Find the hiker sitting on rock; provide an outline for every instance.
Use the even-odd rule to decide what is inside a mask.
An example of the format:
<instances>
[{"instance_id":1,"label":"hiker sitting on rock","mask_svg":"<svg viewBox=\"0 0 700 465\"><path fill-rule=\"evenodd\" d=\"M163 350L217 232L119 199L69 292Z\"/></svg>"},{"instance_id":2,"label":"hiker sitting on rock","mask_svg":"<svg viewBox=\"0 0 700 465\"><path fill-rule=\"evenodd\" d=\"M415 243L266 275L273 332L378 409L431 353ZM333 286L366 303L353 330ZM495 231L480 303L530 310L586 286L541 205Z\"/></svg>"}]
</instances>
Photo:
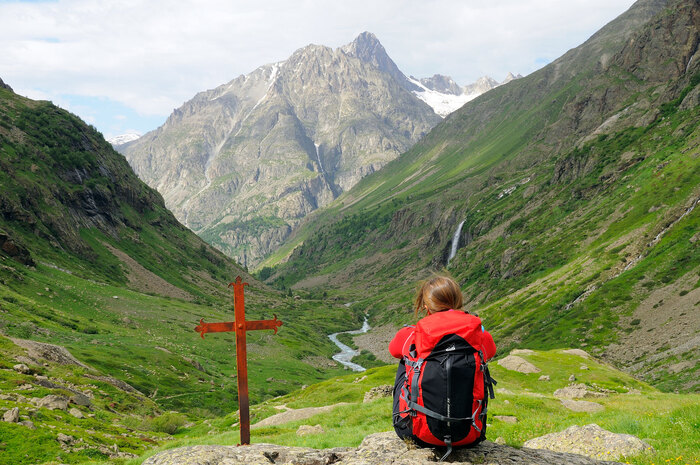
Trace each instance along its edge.
<instances>
[{"instance_id":1,"label":"hiker sitting on rock","mask_svg":"<svg viewBox=\"0 0 700 465\"><path fill-rule=\"evenodd\" d=\"M415 302L415 316L425 313L415 326L407 326L399 330L389 345L390 355L401 359L397 373L394 388L393 422L397 435L402 438L410 438L422 446L447 446L447 452L441 460L447 457L454 446L473 445L485 439L487 404L489 396L493 399L493 381L489 374L486 362L496 354L496 347L491 335L485 331L479 318L462 310L462 293L457 283L448 277L439 276L425 282L418 291Z\"/></svg>"}]
</instances>

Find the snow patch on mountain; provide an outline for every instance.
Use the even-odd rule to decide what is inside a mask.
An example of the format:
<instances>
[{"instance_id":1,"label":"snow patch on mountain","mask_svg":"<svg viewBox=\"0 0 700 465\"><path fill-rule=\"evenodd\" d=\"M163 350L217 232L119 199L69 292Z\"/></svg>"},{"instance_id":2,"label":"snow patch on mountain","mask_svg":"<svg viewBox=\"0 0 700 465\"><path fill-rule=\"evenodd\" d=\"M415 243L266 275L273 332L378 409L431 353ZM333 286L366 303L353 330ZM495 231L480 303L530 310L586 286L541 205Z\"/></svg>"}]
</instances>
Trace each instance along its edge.
<instances>
[{"instance_id":1,"label":"snow patch on mountain","mask_svg":"<svg viewBox=\"0 0 700 465\"><path fill-rule=\"evenodd\" d=\"M419 80L412 76L407 79L418 88L412 92L420 99L432 107L435 113L444 118L449 114L460 108L465 104L486 92L494 88L507 83L522 76L509 73L504 81L500 83L487 76L482 77L474 83L460 88L452 79L446 76L436 75L432 77Z\"/></svg>"},{"instance_id":2,"label":"snow patch on mountain","mask_svg":"<svg viewBox=\"0 0 700 465\"><path fill-rule=\"evenodd\" d=\"M421 88L421 90L412 92L431 107L432 107L436 114L444 117L463 106L467 102L481 95L480 93L466 94L457 95L444 93L429 89L416 79L411 77L409 81Z\"/></svg>"},{"instance_id":3,"label":"snow patch on mountain","mask_svg":"<svg viewBox=\"0 0 700 465\"><path fill-rule=\"evenodd\" d=\"M128 143L133 141L141 137L141 135L136 133L126 133L128 134L119 135L112 138L108 138L107 141L114 147Z\"/></svg>"}]
</instances>

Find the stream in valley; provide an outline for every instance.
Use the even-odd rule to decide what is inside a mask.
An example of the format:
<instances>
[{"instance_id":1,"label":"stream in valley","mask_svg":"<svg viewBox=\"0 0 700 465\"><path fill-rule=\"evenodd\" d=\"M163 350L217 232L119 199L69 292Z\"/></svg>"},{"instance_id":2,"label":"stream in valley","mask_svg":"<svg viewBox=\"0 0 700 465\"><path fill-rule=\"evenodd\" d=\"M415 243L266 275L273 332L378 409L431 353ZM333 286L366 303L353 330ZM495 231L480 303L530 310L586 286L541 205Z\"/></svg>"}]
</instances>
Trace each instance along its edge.
<instances>
[{"instance_id":1,"label":"stream in valley","mask_svg":"<svg viewBox=\"0 0 700 465\"><path fill-rule=\"evenodd\" d=\"M358 364L351 362L352 358L359 355L359 351L355 350L338 340L338 334L349 334L354 335L366 333L370 328L366 315L365 317L362 328L358 330L345 331L331 334L327 337L342 351L333 356L332 359L355 371L361 372L366 370L365 368Z\"/></svg>"}]
</instances>

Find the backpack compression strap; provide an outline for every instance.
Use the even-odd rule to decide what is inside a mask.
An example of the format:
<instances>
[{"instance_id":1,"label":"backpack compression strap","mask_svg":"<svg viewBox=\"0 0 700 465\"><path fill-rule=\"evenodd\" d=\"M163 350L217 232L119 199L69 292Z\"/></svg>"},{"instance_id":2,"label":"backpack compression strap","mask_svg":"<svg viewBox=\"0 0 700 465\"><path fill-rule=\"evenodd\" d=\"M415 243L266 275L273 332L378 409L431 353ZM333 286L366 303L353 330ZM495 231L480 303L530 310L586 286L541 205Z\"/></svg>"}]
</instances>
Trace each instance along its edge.
<instances>
[{"instance_id":1,"label":"backpack compression strap","mask_svg":"<svg viewBox=\"0 0 700 465\"><path fill-rule=\"evenodd\" d=\"M478 352L480 357L481 363L481 369L484 375L484 381L486 390L487 389L490 400L495 398L494 390L493 386L497 384L496 380L491 377L488 367L488 362L485 361L483 353L480 349Z\"/></svg>"}]
</instances>

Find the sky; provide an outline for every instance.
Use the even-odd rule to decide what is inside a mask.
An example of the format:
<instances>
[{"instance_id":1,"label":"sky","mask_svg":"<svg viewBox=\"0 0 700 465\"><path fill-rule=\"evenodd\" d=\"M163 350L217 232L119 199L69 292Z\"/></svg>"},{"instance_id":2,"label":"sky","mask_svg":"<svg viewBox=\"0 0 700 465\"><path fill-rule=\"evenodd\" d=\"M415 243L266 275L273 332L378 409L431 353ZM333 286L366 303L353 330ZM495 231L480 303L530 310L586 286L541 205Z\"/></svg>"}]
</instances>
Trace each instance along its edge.
<instances>
[{"instance_id":1,"label":"sky","mask_svg":"<svg viewBox=\"0 0 700 465\"><path fill-rule=\"evenodd\" d=\"M132 132L143 134L160 126L172 111L201 91L213 88L268 63L284 60L296 50L311 43L337 47L350 42L363 31L373 31L403 73L420 78L442 73L463 86L486 74L501 82L509 71L526 75L538 69L577 46L633 4L632 0L441 0L245 0L75 0L41 1L0 0L0 78L19 94L35 99L48 100L74 113L109 137Z\"/></svg>"}]
</instances>

